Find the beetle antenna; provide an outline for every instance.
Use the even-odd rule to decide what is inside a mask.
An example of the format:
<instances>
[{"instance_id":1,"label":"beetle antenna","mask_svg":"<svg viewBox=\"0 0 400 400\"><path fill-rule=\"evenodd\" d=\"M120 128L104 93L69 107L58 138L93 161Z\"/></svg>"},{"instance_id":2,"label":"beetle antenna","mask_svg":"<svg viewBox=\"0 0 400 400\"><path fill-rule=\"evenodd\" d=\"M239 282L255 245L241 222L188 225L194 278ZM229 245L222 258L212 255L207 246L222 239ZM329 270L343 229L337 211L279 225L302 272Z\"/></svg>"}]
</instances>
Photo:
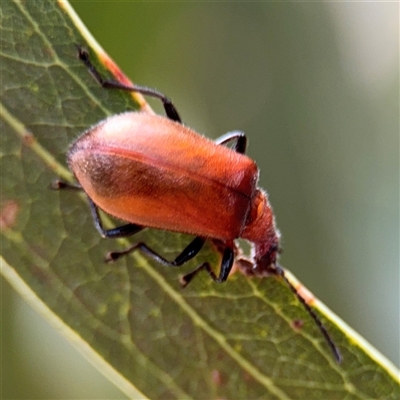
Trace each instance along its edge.
<instances>
[{"instance_id":1,"label":"beetle antenna","mask_svg":"<svg viewBox=\"0 0 400 400\"><path fill-rule=\"evenodd\" d=\"M287 285L296 296L301 303L315 322L324 337L330 348L337 362L341 364L342 358L341 353L330 335L320 319L313 309L307 303L305 299L300 295L296 289L288 279L285 274L284 269L280 265L276 263L275 268L277 275L281 276Z\"/></svg>"}]
</instances>

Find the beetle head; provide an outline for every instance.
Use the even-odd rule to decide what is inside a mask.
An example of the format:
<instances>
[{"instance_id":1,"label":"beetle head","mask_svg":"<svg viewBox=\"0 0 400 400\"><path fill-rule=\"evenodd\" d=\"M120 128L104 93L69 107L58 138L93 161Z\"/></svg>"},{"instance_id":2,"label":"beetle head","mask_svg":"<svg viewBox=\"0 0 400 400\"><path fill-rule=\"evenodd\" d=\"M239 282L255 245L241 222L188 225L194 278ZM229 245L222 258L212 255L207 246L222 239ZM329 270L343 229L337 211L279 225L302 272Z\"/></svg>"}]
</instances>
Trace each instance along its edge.
<instances>
[{"instance_id":1,"label":"beetle head","mask_svg":"<svg viewBox=\"0 0 400 400\"><path fill-rule=\"evenodd\" d=\"M275 218L266 193L260 190L257 190L251 204L251 208L248 215L245 228L242 233L241 237L254 243L254 254L255 268L261 273L275 264L279 251L280 232L276 228Z\"/></svg>"}]
</instances>

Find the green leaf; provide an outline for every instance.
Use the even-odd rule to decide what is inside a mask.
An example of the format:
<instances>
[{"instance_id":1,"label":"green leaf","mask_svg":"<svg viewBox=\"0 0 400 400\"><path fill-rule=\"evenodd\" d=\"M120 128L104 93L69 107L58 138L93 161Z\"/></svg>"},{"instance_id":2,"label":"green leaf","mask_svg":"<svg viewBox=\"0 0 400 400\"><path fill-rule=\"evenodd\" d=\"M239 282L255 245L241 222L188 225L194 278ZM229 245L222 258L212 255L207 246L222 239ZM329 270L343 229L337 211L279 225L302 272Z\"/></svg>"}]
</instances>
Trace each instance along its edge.
<instances>
[{"instance_id":1,"label":"green leaf","mask_svg":"<svg viewBox=\"0 0 400 400\"><path fill-rule=\"evenodd\" d=\"M318 301L313 301L318 313L341 350L344 361L338 366L315 324L283 282L277 278L249 278L239 273L233 274L225 285L216 285L204 273L183 291L177 277L207 259L217 266L221 256L210 244L192 263L179 270L162 267L137 253L115 264L104 264L103 257L108 250L125 247L129 242L101 240L94 228L84 197L71 192L55 192L48 190L49 183L56 177L72 179L64 161L68 145L78 134L105 117L129 109L138 109L141 98L118 92L101 89L76 57L76 44L84 44L104 60L104 53L74 14L66 1L6 1L0 2L1 22L1 193L2 273L21 295L68 338L111 380L130 397L140 397L140 392L151 398L208 398L335 399L342 398L387 399L400 397L399 373L389 362ZM189 236L149 230L140 234L139 238L171 259L191 240ZM103 73L108 73L98 60L93 60Z\"/></svg>"}]
</instances>

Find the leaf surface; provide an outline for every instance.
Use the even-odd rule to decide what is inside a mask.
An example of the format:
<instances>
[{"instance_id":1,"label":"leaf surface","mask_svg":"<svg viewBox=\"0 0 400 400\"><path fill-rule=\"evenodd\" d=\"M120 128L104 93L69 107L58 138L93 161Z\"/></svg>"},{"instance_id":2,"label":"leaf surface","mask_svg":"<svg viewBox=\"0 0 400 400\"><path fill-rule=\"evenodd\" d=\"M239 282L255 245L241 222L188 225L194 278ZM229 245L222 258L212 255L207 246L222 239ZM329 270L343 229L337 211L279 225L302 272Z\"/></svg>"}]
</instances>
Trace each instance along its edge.
<instances>
[{"instance_id":1,"label":"leaf surface","mask_svg":"<svg viewBox=\"0 0 400 400\"><path fill-rule=\"evenodd\" d=\"M316 326L285 284L277 278L248 278L239 273L233 274L225 285L216 285L204 273L183 291L177 278L207 259L217 266L221 256L210 244L197 258L180 270L162 267L137 253L113 264L104 264L103 257L107 251L125 247L129 242L102 240L94 228L84 196L71 192L56 192L48 190L49 183L57 177L72 179L66 167L65 156L69 143L87 128L110 115L143 106L142 100L120 92L101 89L76 57L76 44L83 44L104 58L99 47L71 13L67 2L6 0L0 3L1 55L1 193L2 273L25 298L80 348L112 380L131 397L139 396L138 390L150 398L305 399L393 399L400 397L398 373L392 366L318 302L321 317L341 350L344 360L340 366L336 363ZM170 260L192 239L186 235L148 230L137 236ZM98 60L93 60L104 75L109 73Z\"/></svg>"}]
</instances>

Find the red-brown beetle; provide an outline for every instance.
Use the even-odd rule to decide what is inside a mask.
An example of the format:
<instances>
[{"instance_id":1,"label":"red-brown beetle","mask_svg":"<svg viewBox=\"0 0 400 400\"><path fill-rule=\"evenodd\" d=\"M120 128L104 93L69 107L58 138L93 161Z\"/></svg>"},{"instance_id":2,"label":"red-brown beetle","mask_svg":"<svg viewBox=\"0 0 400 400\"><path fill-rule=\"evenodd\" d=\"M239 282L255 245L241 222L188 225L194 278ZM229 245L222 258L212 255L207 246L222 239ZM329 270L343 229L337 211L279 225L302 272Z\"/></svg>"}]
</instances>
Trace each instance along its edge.
<instances>
[{"instance_id":1,"label":"red-brown beetle","mask_svg":"<svg viewBox=\"0 0 400 400\"><path fill-rule=\"evenodd\" d=\"M79 48L79 57L102 87L136 92L161 99L168 118L143 112L127 112L107 118L83 133L72 145L68 154L68 163L80 185L75 187L81 189L87 194L96 228L103 237L117 238L130 236L147 227L192 234L197 236L173 261L168 261L142 242L135 244L124 251L109 253L108 262L138 249L165 266L180 266L197 255L207 239L215 239L223 244L222 259L219 275L215 275L208 263L204 263L181 279L185 286L200 270L206 270L213 280L220 283L226 281L234 263L235 239L244 238L253 244L253 273L261 275L265 270L282 276L316 322L331 348L337 360L341 359L340 353L315 313L286 278L283 268L277 263L280 234L276 227L274 216L266 193L257 187L258 169L254 161L245 155L247 137L241 132L230 132L214 142L200 135L182 124L176 108L168 98L159 92L143 87L126 85L118 81L104 80L92 64L86 51ZM109 230L104 230L99 215L98 208L128 224ZM233 149L222 146L233 141ZM59 183L59 188L73 186Z\"/></svg>"}]
</instances>

